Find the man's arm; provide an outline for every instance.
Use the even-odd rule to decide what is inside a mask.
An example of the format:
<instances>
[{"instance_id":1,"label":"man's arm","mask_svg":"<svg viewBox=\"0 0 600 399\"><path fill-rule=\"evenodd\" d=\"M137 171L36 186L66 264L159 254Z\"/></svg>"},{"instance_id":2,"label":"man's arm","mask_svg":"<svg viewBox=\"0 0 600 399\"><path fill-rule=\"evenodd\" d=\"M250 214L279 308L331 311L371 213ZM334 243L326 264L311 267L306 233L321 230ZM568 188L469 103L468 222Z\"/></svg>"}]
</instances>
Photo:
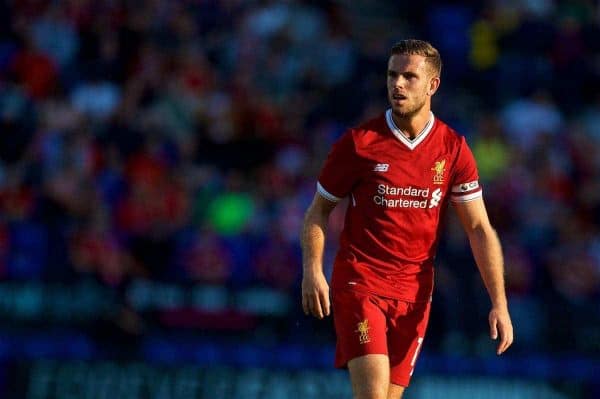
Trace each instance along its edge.
<instances>
[{"instance_id":1,"label":"man's arm","mask_svg":"<svg viewBox=\"0 0 600 399\"><path fill-rule=\"evenodd\" d=\"M462 225L468 237L476 263L491 300L492 308L489 314L490 334L492 339L500 338L497 349L497 355L501 354L513 343L513 328L509 314L504 282L504 269L501 245L497 235L490 223L482 197L471 201L453 203Z\"/></svg>"},{"instance_id":2,"label":"man's arm","mask_svg":"<svg viewBox=\"0 0 600 399\"><path fill-rule=\"evenodd\" d=\"M330 314L329 286L323 271L323 257L328 219L331 212L338 203L327 200L318 193L316 193L312 203L306 212L304 222L301 239L302 243L303 263L302 298L302 304L305 314L311 314L320 319Z\"/></svg>"}]
</instances>

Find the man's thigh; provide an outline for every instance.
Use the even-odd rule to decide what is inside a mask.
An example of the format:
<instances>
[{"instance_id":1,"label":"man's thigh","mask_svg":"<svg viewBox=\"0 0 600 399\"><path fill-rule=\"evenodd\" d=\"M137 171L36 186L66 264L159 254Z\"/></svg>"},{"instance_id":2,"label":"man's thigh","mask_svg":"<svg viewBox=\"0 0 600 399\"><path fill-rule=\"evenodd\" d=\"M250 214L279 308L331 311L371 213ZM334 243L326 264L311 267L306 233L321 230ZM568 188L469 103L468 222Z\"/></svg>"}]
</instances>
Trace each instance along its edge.
<instances>
[{"instance_id":1,"label":"man's thigh","mask_svg":"<svg viewBox=\"0 0 600 399\"><path fill-rule=\"evenodd\" d=\"M375 355L367 355L355 358L348 362L348 366L352 385L353 397L357 399L369 398L396 399L401 399L404 391L404 387L389 382L389 372L390 368L389 364L389 360L387 356L374 354Z\"/></svg>"},{"instance_id":2,"label":"man's thigh","mask_svg":"<svg viewBox=\"0 0 600 399\"><path fill-rule=\"evenodd\" d=\"M414 303L380 297L356 290L349 289L333 292L333 313L337 338L335 366L339 368L349 367L349 361L369 355L385 355L386 362L389 373L387 382L402 387L408 386L425 333L429 317L430 302ZM372 365L369 361L366 366Z\"/></svg>"},{"instance_id":3,"label":"man's thigh","mask_svg":"<svg viewBox=\"0 0 600 399\"><path fill-rule=\"evenodd\" d=\"M337 339L336 344L336 351L335 366L339 368L345 368L350 360L362 356L374 354L388 355L387 332L387 319L385 311L377 297L355 290L349 289L333 292L332 296L333 302L333 315Z\"/></svg>"}]
</instances>

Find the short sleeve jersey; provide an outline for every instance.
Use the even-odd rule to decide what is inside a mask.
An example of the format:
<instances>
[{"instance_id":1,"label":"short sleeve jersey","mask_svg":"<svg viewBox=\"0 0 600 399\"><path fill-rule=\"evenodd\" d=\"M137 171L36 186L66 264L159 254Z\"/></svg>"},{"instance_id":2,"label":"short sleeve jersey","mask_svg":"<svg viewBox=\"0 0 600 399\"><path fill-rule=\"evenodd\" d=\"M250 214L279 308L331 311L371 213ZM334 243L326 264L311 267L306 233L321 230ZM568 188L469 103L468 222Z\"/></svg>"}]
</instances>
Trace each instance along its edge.
<instances>
[{"instance_id":1,"label":"short sleeve jersey","mask_svg":"<svg viewBox=\"0 0 600 399\"><path fill-rule=\"evenodd\" d=\"M396 126L389 109L384 114L348 131L333 145L319 176L316 190L329 201L338 201L349 196L349 203L334 265L331 285L333 290L351 286L384 296L415 302L429 300L433 289L433 262L441 229L441 223L449 201L469 201L482 196L475 160L464 138L431 114L429 121L421 133L413 140L407 139Z\"/></svg>"}]
</instances>

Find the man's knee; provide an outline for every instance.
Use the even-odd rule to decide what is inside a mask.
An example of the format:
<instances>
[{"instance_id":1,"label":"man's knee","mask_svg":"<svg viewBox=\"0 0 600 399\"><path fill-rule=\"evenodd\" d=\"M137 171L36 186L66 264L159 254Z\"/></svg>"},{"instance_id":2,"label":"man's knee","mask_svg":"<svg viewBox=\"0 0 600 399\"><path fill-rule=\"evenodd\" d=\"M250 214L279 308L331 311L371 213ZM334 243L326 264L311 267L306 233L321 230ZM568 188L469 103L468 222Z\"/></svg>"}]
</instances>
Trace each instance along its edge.
<instances>
[{"instance_id":1,"label":"man's knee","mask_svg":"<svg viewBox=\"0 0 600 399\"><path fill-rule=\"evenodd\" d=\"M389 386L387 399L401 399L403 395L404 389L402 386L390 383Z\"/></svg>"},{"instance_id":2,"label":"man's knee","mask_svg":"<svg viewBox=\"0 0 600 399\"><path fill-rule=\"evenodd\" d=\"M359 357L351 360L348 364L352 385L353 394L355 399L388 399L388 392L390 373L389 364L389 360L386 355L378 354L372 354Z\"/></svg>"},{"instance_id":3,"label":"man's knee","mask_svg":"<svg viewBox=\"0 0 600 399\"><path fill-rule=\"evenodd\" d=\"M357 389L353 388L353 399L388 399L387 393L387 389L384 387L377 386L379 387L365 387L361 389Z\"/></svg>"}]
</instances>

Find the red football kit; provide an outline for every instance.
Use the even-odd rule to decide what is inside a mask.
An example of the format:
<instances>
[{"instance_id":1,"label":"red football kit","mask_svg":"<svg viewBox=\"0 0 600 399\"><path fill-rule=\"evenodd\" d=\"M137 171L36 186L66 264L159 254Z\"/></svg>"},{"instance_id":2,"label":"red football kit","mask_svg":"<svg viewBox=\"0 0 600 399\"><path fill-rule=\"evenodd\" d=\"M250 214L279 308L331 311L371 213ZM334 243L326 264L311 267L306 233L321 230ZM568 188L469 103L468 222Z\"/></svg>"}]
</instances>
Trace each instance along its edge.
<instances>
[{"instance_id":1,"label":"red football kit","mask_svg":"<svg viewBox=\"0 0 600 399\"><path fill-rule=\"evenodd\" d=\"M429 122L414 140L407 139L393 122L391 110L347 132L333 145L318 180L317 191L329 201L338 201L348 196L350 200L331 279L336 329L338 336L336 365L341 367L354 357L369 353L389 353L392 372L392 382L407 386L426 328L433 285L433 264L443 216L449 201L468 201L482 196L475 160L464 138L431 114ZM373 294L381 300L389 299L386 304L375 306L389 317L380 321L384 326L375 325L375 320L381 317L372 313L373 300L366 300L364 294ZM404 331L412 327L414 336L406 337ZM401 318L408 324L396 325ZM349 292L354 293L354 299L347 298ZM382 335L381 339L374 339L376 334ZM391 353L393 348L403 353Z\"/></svg>"}]
</instances>

